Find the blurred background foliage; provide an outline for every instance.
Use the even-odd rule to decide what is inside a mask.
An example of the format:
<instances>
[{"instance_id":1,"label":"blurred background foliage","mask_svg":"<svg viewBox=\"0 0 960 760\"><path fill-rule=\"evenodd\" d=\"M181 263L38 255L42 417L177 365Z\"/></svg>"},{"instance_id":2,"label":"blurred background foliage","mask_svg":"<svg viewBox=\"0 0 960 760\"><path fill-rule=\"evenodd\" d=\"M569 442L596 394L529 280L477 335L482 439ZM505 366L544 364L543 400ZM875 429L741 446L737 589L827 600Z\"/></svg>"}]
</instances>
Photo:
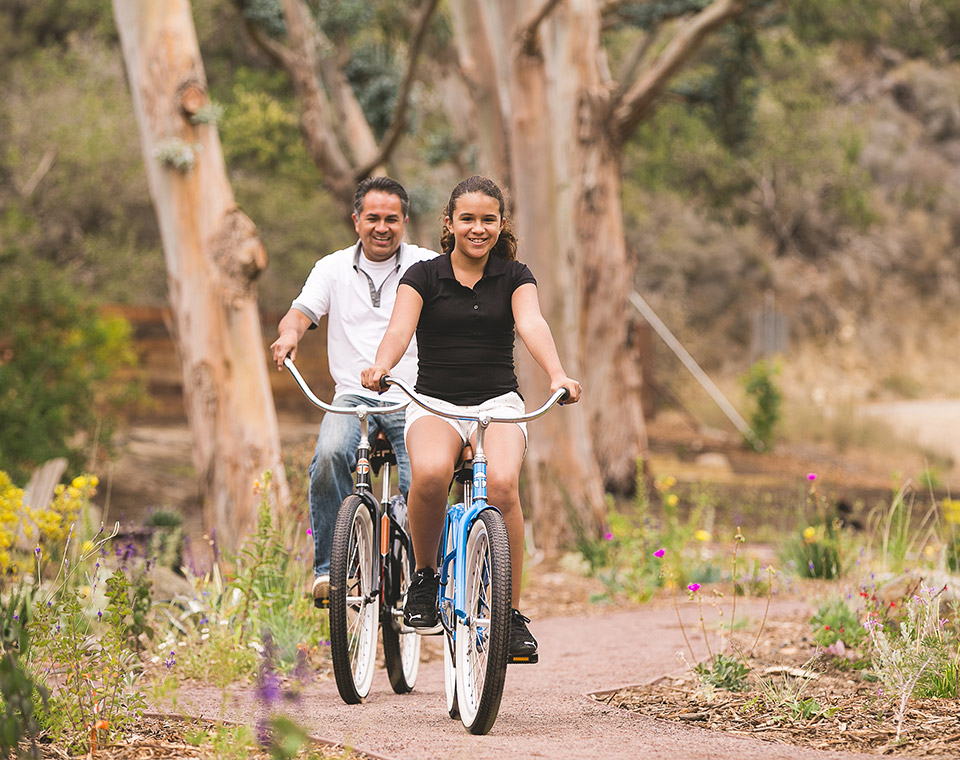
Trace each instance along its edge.
<instances>
[{"instance_id":1,"label":"blurred background foliage","mask_svg":"<svg viewBox=\"0 0 960 760\"><path fill-rule=\"evenodd\" d=\"M926 393L950 387L946 364L960 290L960 0L754 0L754 14L717 34L672 85L662 105L629 142L623 160L625 227L638 288L708 370L735 378L756 359L755 311L770 291L789 320L791 347L782 382L803 389L815 371L829 388L831 374L888 393L893 375ZM0 10L0 247L4 286L0 346L8 348L34 271L50 292L68 292L78 309L106 302L159 306L165 302L165 269L109 0L6 0ZM342 222L300 140L298 106L288 78L251 43L243 24L253 23L278 40L286 34L278 0L194 0L193 9L212 98L223 110L217 124L237 201L257 225L271 260L260 287L262 309L282 312L297 293L316 257L350 243L353 233ZM414 202L409 239L434 246L440 209L453 182L476 168L473 148L459 136L445 113L443 84L455 62L448 9L443 4L433 20L405 137L388 170L406 184ZM315 0L310 3L376 134L383 134L393 110L410 30L409 4L400 0ZM640 38L707 0L622 3L604 22L611 72L619 71Z\"/></svg>"}]
</instances>

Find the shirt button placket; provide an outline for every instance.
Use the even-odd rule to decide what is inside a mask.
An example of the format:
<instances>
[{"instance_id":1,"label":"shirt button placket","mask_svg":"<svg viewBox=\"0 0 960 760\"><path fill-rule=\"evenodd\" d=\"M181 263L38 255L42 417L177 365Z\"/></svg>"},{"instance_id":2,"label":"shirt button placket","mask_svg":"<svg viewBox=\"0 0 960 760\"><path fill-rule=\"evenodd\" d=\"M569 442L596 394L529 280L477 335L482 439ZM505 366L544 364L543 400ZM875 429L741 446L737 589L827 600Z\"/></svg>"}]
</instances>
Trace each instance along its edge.
<instances>
[{"instance_id":1,"label":"shirt button placket","mask_svg":"<svg viewBox=\"0 0 960 760\"><path fill-rule=\"evenodd\" d=\"M474 294L474 304L473 308L475 312L474 317L476 321L479 317L478 313L480 306L476 294Z\"/></svg>"}]
</instances>

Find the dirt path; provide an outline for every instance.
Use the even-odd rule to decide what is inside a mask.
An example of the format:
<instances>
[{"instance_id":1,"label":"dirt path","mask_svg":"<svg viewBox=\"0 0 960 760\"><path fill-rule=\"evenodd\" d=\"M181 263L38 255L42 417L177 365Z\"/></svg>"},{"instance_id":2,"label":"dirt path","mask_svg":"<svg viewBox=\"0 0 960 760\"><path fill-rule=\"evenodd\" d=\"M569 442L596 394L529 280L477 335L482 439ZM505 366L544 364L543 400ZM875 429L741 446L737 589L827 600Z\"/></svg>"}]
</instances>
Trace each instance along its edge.
<instances>
[{"instance_id":1,"label":"dirt path","mask_svg":"<svg viewBox=\"0 0 960 760\"><path fill-rule=\"evenodd\" d=\"M904 438L915 442L953 460L953 475L960 475L960 437L955 433L960 426L960 400L916 400L894 402L865 404L859 407L862 413L884 420Z\"/></svg>"},{"instance_id":2,"label":"dirt path","mask_svg":"<svg viewBox=\"0 0 960 760\"><path fill-rule=\"evenodd\" d=\"M408 695L394 695L382 668L377 672L370 697L362 706L344 706L332 680L312 686L298 703L285 704L283 711L306 726L315 735L379 757L415 760L499 760L503 758L549 758L556 760L669 758L673 760L712 758L721 760L876 757L843 753L829 753L725 735L645 717L606 706L586 697L588 693L649 681L678 668L677 653L686 647L672 606L656 605L583 616L536 619L532 627L541 644L541 662L533 666L510 666L498 719L490 735L479 737L467 735L459 721L449 720L444 707L442 660L436 655L439 637L427 640L432 653L422 665L416 690ZM210 718L220 717L225 695L215 689L191 689L182 686L178 705L186 712ZM254 723L259 709L250 688L228 694L224 718ZM773 614L791 614L807 610L801 602L775 602ZM692 615L686 629L695 650L702 650L703 642ZM762 605L752 604L750 612L755 622L762 615Z\"/></svg>"}]
</instances>

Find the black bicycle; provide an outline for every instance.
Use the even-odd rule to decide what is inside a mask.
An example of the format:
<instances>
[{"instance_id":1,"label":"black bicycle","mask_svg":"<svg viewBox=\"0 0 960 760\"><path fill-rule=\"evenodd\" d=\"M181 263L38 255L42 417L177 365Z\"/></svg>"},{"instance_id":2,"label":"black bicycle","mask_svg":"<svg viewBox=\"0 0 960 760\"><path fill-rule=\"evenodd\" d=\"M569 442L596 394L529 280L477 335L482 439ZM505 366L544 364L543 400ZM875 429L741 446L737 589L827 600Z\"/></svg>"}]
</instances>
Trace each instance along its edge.
<instances>
[{"instance_id":1,"label":"black bicycle","mask_svg":"<svg viewBox=\"0 0 960 760\"><path fill-rule=\"evenodd\" d=\"M329 413L356 415L361 425L361 438L358 446L354 491L342 502L334 529L330 574L329 619L333 668L340 696L348 704L359 704L369 693L375 668L378 630L382 631L384 659L390 683L395 693L406 693L414 688L419 669L420 637L413 629L403 625L402 614L403 599L415 568L404 499L392 481L391 474L397 459L389 442L382 432L370 443L368 435L369 416L396 413L406 408L406 402L384 407L336 407L322 401L312 391L288 356L284 364L308 399L315 405ZM381 493L379 501L373 494L373 482L379 476Z\"/></svg>"}]
</instances>

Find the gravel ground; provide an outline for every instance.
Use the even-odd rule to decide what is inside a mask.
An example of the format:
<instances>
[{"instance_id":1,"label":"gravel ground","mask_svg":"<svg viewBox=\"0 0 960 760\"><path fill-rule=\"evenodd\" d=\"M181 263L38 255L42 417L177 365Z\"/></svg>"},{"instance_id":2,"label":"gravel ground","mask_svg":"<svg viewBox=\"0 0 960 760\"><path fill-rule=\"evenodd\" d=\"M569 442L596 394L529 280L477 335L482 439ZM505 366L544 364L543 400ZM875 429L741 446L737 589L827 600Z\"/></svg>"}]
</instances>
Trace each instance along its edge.
<instances>
[{"instance_id":1,"label":"gravel ground","mask_svg":"<svg viewBox=\"0 0 960 760\"><path fill-rule=\"evenodd\" d=\"M478 737L467 734L459 721L450 720L444 708L442 661L438 655L439 637L425 640L427 650L414 693L395 696L382 669L377 672L369 699L360 707L342 704L332 680L312 685L298 702L284 705L284 712L307 727L313 735L374 757L419 760L472 760L549 757L554 760L670 758L674 760L709 758L720 760L877 757L873 755L818 751L688 727L607 706L590 699L587 694L651 681L678 668L677 652L686 649L673 607L657 603L646 607L569 616L535 619L531 627L540 642L540 663L530 666L510 666L498 719L490 734ZM179 709L191 715L255 723L259 711L251 689L231 690L226 696L220 690L182 685L178 698ZM808 611L802 601L775 601L770 615L796 615ZM695 649L702 641L692 609L686 630ZM762 614L761 602L739 608L757 622Z\"/></svg>"}]
</instances>

